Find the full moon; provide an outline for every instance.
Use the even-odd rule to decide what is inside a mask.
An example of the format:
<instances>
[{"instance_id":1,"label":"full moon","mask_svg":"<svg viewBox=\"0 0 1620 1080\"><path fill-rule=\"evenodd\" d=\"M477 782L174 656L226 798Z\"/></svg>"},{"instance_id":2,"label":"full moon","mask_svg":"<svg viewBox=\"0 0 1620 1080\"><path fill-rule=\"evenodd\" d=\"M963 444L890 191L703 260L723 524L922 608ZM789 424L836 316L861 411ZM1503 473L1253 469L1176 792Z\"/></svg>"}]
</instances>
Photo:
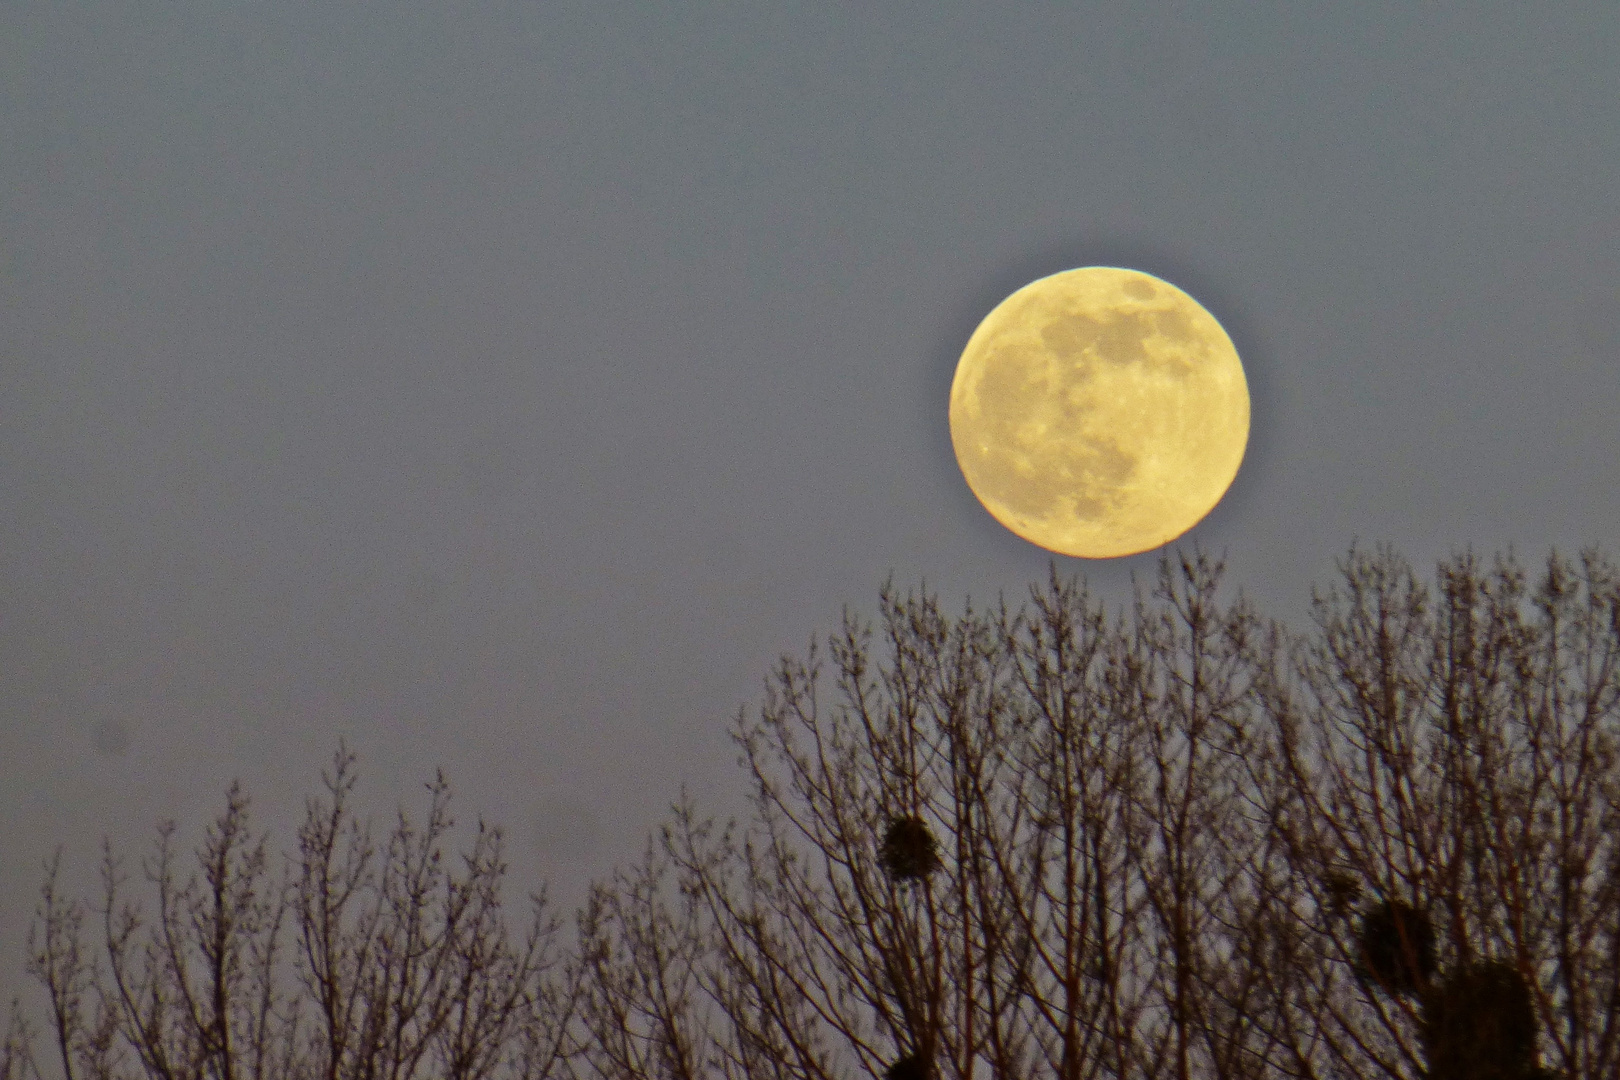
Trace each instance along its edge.
<instances>
[{"instance_id":1,"label":"full moon","mask_svg":"<svg viewBox=\"0 0 1620 1080\"><path fill-rule=\"evenodd\" d=\"M1041 278L1011 294L985 317L968 341L954 375L949 410L952 443L966 482L984 507L1012 532L1048 550L1089 559L1125 556L1161 546L1191 529L1219 502L1239 470L1248 439L1250 403L1242 364L1230 339L1215 318L1183 290L1146 273L1113 267L1084 267Z\"/></svg>"}]
</instances>

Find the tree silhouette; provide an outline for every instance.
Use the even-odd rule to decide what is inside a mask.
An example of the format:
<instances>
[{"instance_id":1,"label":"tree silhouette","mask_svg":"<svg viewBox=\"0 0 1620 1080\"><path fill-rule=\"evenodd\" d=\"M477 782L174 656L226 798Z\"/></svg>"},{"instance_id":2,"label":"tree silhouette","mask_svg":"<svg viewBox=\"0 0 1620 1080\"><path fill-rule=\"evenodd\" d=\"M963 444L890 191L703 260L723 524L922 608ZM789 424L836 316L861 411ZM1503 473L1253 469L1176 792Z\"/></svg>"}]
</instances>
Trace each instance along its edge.
<instances>
[{"instance_id":1,"label":"tree silhouette","mask_svg":"<svg viewBox=\"0 0 1620 1080\"><path fill-rule=\"evenodd\" d=\"M1024 610L945 616L934 597L883 592L878 629L853 618L805 660L783 659L757 718L740 717L735 733L754 788L754 811L747 823L721 828L683 802L651 861L673 873L669 894L704 953L691 965L709 1008L667 1007L649 993L637 1005L646 1031L682 1045L708 1045L697 1057L738 1076L889 1076L926 1068L929 1075L1186 1076L1250 1069L1276 1057L1278 1041L1261 1020L1273 991L1248 959L1275 941L1276 902L1249 868L1278 861L1265 821L1245 811L1253 660L1267 633L1244 607L1217 604L1218 568L1205 559L1165 565L1155 594L1143 597L1131 621L1110 621L1080 583L1051 579ZM593 925L604 951L630 951L658 904L640 897L635 910Z\"/></svg>"},{"instance_id":2,"label":"tree silhouette","mask_svg":"<svg viewBox=\"0 0 1620 1080\"><path fill-rule=\"evenodd\" d=\"M195 854L195 873L183 874L175 824L165 822L141 872L156 901L151 914L125 896L128 874L109 848L102 863L101 948L93 952L83 930L87 904L63 899L56 890L58 860L49 863L31 941L29 970L47 990L62 1076L74 1079L225 1080L407 1080L427 1076L474 1080L498 1076L537 1078L561 1075L570 996L557 979L557 924L538 895L527 934L514 940L502 918L500 888L505 869L500 831L479 823L459 870L449 869L442 850L450 829L449 788L441 774L430 785L427 818L419 825L403 812L380 847L349 808L356 777L353 756L341 748L325 781L325 797L309 800L296 855L273 877L264 839L251 829L248 798L235 784ZM37 1075L26 1032L15 1019L0 1064L8 1079Z\"/></svg>"},{"instance_id":3,"label":"tree silhouette","mask_svg":"<svg viewBox=\"0 0 1620 1080\"><path fill-rule=\"evenodd\" d=\"M884 592L875 628L855 618L804 658L782 660L758 717L740 716L735 731L754 790L749 819L722 828L683 802L656 851L693 942L686 964L708 1004L671 1011L643 998L649 1028L678 1032L695 1056L740 1077L886 1075L902 1061L927 1061L936 1075L1170 1078L1369 1077L1440 1080L1485 1060L1518 1076L1606 1079L1620 1067L1620 798L1620 584L1604 560L1551 558L1534 586L1509 559L1488 570L1468 555L1441 564L1431 590L1393 552L1351 553L1304 634L1261 623L1241 600L1222 600L1219 566L1199 556L1168 561L1128 614L1110 619L1079 582L1052 578L1023 609L944 615L934 597ZM925 824L941 853L926 890L885 841L904 819ZM1506 983L1488 958L1504 955L1522 983ZM595 927L605 942L623 935L610 919Z\"/></svg>"},{"instance_id":4,"label":"tree silhouette","mask_svg":"<svg viewBox=\"0 0 1620 1080\"><path fill-rule=\"evenodd\" d=\"M946 614L934 596L884 589L875 625L849 614L839 632L774 669L762 707L733 725L753 801L743 821L716 823L684 797L639 860L593 886L568 952L541 904L525 936L510 935L500 913L500 834L481 826L456 871L440 855L449 827L447 785L435 780L421 825L403 816L381 844L348 810L354 760L341 751L278 879L234 788L185 877L172 825L142 867L155 908L129 906L123 865L107 854L98 949L88 947L85 905L63 899L47 873L28 964L52 1007L47 1032L67 1078L407 1080L427 1076L626 1080L1052 1077L1064 1080L1366 1080L1607 1080L1620 1070L1620 576L1598 555L1549 559L1534 581L1508 558L1487 569L1468 554L1442 563L1430 587L1391 551L1351 552L1302 634L1263 621L1222 587L1220 565L1202 556L1167 558L1127 610L1110 615L1079 581L1052 576L1021 606ZM34 1031L17 1011L0 1050L0 1080L35 1077Z\"/></svg>"},{"instance_id":5,"label":"tree silhouette","mask_svg":"<svg viewBox=\"0 0 1620 1080\"><path fill-rule=\"evenodd\" d=\"M1538 1049L1570 1080L1606 1077L1620 1073L1620 813L1616 747L1620 744L1620 582L1612 566L1594 553L1573 561L1553 555L1534 582L1509 558L1488 567L1469 554L1441 563L1432 588L1419 581L1405 562L1388 550L1352 553L1341 565L1340 584L1315 600L1315 632L1301 635L1261 685L1278 782L1266 788L1270 814L1285 837L1295 932L1314 943L1288 997L1280 1024L1301 1059L1316 1055L1349 1075L1441 1078L1463 1053L1446 1033L1466 1031L1476 1009L1481 1031L1515 1031L1515 1049L1492 1053L1493 1066L1534 1069ZM1388 937L1370 952L1327 882L1344 874L1379 896L1410 896L1434 929L1432 964L1420 928L1410 966ZM1429 974L1441 981L1426 1000L1409 992Z\"/></svg>"}]
</instances>

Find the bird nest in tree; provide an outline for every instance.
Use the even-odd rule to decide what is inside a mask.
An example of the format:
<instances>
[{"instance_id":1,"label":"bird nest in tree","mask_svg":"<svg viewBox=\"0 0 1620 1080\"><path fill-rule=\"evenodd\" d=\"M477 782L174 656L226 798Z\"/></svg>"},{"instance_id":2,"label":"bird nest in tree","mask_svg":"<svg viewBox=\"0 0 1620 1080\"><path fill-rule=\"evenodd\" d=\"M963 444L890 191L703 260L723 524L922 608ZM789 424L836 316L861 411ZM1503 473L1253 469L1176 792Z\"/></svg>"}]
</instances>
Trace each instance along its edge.
<instances>
[{"instance_id":1,"label":"bird nest in tree","mask_svg":"<svg viewBox=\"0 0 1620 1080\"><path fill-rule=\"evenodd\" d=\"M1387 901L1369 908L1362 916L1358 933L1358 961L1355 969L1357 976L1392 995L1409 994L1423 987L1435 972L1435 940L1432 925L1425 914L1400 901Z\"/></svg>"},{"instance_id":2,"label":"bird nest in tree","mask_svg":"<svg viewBox=\"0 0 1620 1080\"><path fill-rule=\"evenodd\" d=\"M921 1054L912 1054L899 1059L886 1070L885 1080L930 1080L932 1071L926 1059Z\"/></svg>"},{"instance_id":3,"label":"bird nest in tree","mask_svg":"<svg viewBox=\"0 0 1620 1080\"><path fill-rule=\"evenodd\" d=\"M880 860L886 872L897 881L906 882L923 880L940 867L938 846L926 823L917 816L893 818L885 834L880 852Z\"/></svg>"},{"instance_id":4,"label":"bird nest in tree","mask_svg":"<svg viewBox=\"0 0 1620 1080\"><path fill-rule=\"evenodd\" d=\"M1550 1074L1536 1066L1536 1020L1530 990L1524 978L1515 967L1499 960L1473 964L1449 975L1441 985L1426 995L1423 1008L1423 1037L1429 1061L1430 1080L1533 1080Z\"/></svg>"}]
</instances>

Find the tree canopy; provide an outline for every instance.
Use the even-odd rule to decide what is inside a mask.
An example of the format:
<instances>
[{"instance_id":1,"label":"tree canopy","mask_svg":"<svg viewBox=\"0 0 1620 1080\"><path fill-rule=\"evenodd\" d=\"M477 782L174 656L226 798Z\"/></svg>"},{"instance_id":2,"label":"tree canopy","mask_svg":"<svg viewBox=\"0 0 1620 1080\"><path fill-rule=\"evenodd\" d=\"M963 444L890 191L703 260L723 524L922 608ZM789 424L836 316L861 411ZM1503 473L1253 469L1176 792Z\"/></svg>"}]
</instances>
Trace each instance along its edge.
<instances>
[{"instance_id":1,"label":"tree canopy","mask_svg":"<svg viewBox=\"0 0 1620 1080\"><path fill-rule=\"evenodd\" d=\"M108 852L100 904L65 900L47 875L28 961L48 1000L57 1069L70 1077L221 1078L825 1078L1322 1078L1594 1080L1620 1074L1620 577L1602 556L1549 557L1532 577L1513 560L1456 556L1424 582L1391 550L1351 551L1302 632L1262 620L1203 555L1168 557L1128 610L1111 615L1080 580L1053 575L1022 604L948 615L934 595L884 589L875 621L849 614L838 631L772 671L763 704L732 725L753 800L745 819L721 824L684 797L638 861L594 885L569 937L539 898L524 933L509 930L501 910L500 833L482 827L455 871L442 855L449 788L436 780L422 825L403 815L382 844L347 811L354 759L341 751L278 878L235 788L183 877L170 825L142 867L155 910L128 905L122 863ZM18 1012L0 1062L0 1080L32 1076L41 1053Z\"/></svg>"}]
</instances>

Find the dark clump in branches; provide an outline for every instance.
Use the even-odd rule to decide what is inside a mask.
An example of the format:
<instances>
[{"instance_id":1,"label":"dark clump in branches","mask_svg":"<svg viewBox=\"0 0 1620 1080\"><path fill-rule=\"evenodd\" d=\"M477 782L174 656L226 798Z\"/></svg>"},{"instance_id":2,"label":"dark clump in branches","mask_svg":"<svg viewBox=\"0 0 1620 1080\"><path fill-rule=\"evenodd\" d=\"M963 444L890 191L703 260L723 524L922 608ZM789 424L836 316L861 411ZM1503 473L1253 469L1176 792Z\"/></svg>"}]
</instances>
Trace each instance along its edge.
<instances>
[{"instance_id":1,"label":"dark clump in branches","mask_svg":"<svg viewBox=\"0 0 1620 1080\"><path fill-rule=\"evenodd\" d=\"M1361 895L1361 886L1354 876L1341 870L1328 871L1323 877L1322 886L1326 897L1328 908L1336 915L1344 915Z\"/></svg>"},{"instance_id":2,"label":"dark clump in branches","mask_svg":"<svg viewBox=\"0 0 1620 1080\"><path fill-rule=\"evenodd\" d=\"M919 1054L912 1054L899 1059L885 1071L885 1080L930 1080L931 1070L925 1057Z\"/></svg>"},{"instance_id":3,"label":"dark clump in branches","mask_svg":"<svg viewBox=\"0 0 1620 1080\"><path fill-rule=\"evenodd\" d=\"M914 882L923 880L939 869L941 864L936 841L926 822L913 815L893 819L885 833L881 849L881 863L890 877L900 882Z\"/></svg>"},{"instance_id":4,"label":"dark clump in branches","mask_svg":"<svg viewBox=\"0 0 1620 1080\"><path fill-rule=\"evenodd\" d=\"M1527 1080L1544 1075L1536 1065L1536 1020L1529 987L1521 974L1511 965L1500 961L1488 961L1463 967L1446 978L1424 1003L1423 1030L1432 1080Z\"/></svg>"},{"instance_id":5,"label":"dark clump in branches","mask_svg":"<svg viewBox=\"0 0 1620 1080\"><path fill-rule=\"evenodd\" d=\"M1434 932L1428 916L1401 901L1386 901L1367 910L1361 918L1358 932L1359 960L1356 973L1363 980L1392 995L1412 994L1421 989L1434 974L1436 966Z\"/></svg>"}]
</instances>

